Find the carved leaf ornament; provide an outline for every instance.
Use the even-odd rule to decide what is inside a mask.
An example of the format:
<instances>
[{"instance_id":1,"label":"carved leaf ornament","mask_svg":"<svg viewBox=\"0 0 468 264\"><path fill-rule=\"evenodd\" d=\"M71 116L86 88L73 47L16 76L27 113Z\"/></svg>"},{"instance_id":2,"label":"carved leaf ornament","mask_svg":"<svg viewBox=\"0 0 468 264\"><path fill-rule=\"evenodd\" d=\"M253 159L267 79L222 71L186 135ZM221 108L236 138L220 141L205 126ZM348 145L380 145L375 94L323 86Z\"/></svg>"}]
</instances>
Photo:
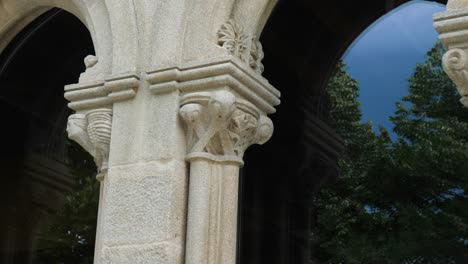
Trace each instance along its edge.
<instances>
[{"instance_id":1,"label":"carved leaf ornament","mask_svg":"<svg viewBox=\"0 0 468 264\"><path fill-rule=\"evenodd\" d=\"M181 107L180 114L186 125L187 129L187 146L189 150L189 157L202 156L213 160L222 161L232 161L242 163L242 158L246 149L253 144L263 144L270 138L273 132L273 124L269 118L256 112L248 103L239 101L232 93L225 91L218 91L210 93L204 93L196 99L188 102Z\"/></svg>"},{"instance_id":2,"label":"carved leaf ornament","mask_svg":"<svg viewBox=\"0 0 468 264\"><path fill-rule=\"evenodd\" d=\"M242 26L237 23L232 19L227 22L223 24L218 32L218 45L224 48L232 55L240 59L250 66L256 72L261 75L264 69L262 62L264 55L263 49L261 43L257 40L256 36L246 33Z\"/></svg>"},{"instance_id":3,"label":"carved leaf ornament","mask_svg":"<svg viewBox=\"0 0 468 264\"><path fill-rule=\"evenodd\" d=\"M218 33L219 39L218 41L219 45L228 50L229 53L239 58L244 61L248 60L248 56L247 52L249 51L250 41L249 36L242 31L244 31L242 27L237 25L231 20L224 24L223 24L221 28Z\"/></svg>"}]
</instances>

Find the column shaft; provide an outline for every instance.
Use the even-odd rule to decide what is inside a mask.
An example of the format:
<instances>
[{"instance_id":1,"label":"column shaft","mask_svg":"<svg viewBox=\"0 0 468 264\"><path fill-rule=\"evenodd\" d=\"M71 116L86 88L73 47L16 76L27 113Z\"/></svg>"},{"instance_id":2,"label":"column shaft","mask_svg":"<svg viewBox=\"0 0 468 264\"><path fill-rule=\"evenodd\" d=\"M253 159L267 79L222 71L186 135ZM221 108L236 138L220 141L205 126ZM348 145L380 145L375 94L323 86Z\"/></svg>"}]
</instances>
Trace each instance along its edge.
<instances>
[{"instance_id":1,"label":"column shaft","mask_svg":"<svg viewBox=\"0 0 468 264\"><path fill-rule=\"evenodd\" d=\"M222 164L204 159L196 159L191 161L190 172L188 222L187 231L186 264L198 264L202 263L211 264L216 264L220 263L231 264L235 264L236 248L237 220L237 207L239 175L239 167L235 164Z\"/></svg>"}]
</instances>

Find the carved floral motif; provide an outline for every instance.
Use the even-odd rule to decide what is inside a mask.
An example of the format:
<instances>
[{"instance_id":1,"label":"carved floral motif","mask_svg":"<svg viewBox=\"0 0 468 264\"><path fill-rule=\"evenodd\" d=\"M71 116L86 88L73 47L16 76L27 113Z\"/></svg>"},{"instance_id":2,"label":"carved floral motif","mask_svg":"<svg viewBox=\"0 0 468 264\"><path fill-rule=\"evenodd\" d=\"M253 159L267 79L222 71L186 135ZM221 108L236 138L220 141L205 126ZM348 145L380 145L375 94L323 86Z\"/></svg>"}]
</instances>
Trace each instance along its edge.
<instances>
[{"instance_id":1,"label":"carved floral motif","mask_svg":"<svg viewBox=\"0 0 468 264\"><path fill-rule=\"evenodd\" d=\"M443 57L443 66L445 71L448 75L455 83L459 92L462 97L461 101L467 108L468 106L468 56L464 50L455 48L457 49L452 49L447 52Z\"/></svg>"},{"instance_id":2,"label":"carved floral motif","mask_svg":"<svg viewBox=\"0 0 468 264\"><path fill-rule=\"evenodd\" d=\"M249 62L249 66L261 75L264 71L264 67L262 63L264 56L263 48L260 42L253 37L252 40L252 47L250 53Z\"/></svg>"},{"instance_id":3,"label":"carved floral motif","mask_svg":"<svg viewBox=\"0 0 468 264\"><path fill-rule=\"evenodd\" d=\"M223 24L218 32L218 37L219 37L218 41L219 45L226 49L230 54L239 58L242 60L247 62L248 58L248 53L250 44L250 40L249 35L245 34L243 28L235 23L233 20L229 20L227 23Z\"/></svg>"},{"instance_id":4,"label":"carved floral motif","mask_svg":"<svg viewBox=\"0 0 468 264\"><path fill-rule=\"evenodd\" d=\"M188 154L194 156L200 155L211 158L215 160L228 160L241 162L245 150L252 144L263 144L270 138L273 132L273 125L271 121L268 117L259 114L238 102L236 98L232 93L225 91L219 91L208 94L208 100L202 100L188 103L183 105L180 110L180 114L186 125L187 129Z\"/></svg>"},{"instance_id":5,"label":"carved floral motif","mask_svg":"<svg viewBox=\"0 0 468 264\"><path fill-rule=\"evenodd\" d=\"M261 75L264 69L262 62L264 55L263 49L261 43L257 40L256 36L246 33L242 26L238 24L232 19L227 22L223 24L218 32L218 44L222 47L226 49L230 54L240 59L246 63L254 70Z\"/></svg>"},{"instance_id":6,"label":"carved floral motif","mask_svg":"<svg viewBox=\"0 0 468 264\"><path fill-rule=\"evenodd\" d=\"M93 156L98 169L97 179L102 180L108 169L108 161L112 123L112 109L97 109L87 113L86 115L82 114L74 114L69 117L67 127L67 131L70 139L74 140Z\"/></svg>"}]
</instances>

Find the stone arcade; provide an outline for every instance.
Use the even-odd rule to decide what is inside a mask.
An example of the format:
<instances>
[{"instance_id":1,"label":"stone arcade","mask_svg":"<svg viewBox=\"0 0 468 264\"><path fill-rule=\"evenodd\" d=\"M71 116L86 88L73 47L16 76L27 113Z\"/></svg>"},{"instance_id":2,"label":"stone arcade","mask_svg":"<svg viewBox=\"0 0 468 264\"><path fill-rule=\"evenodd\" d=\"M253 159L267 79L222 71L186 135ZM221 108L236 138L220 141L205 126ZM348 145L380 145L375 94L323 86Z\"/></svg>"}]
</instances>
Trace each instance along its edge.
<instances>
[{"instance_id":1,"label":"stone arcade","mask_svg":"<svg viewBox=\"0 0 468 264\"><path fill-rule=\"evenodd\" d=\"M273 123L268 116L280 105L280 92L262 75L264 52L259 39L277 0L184 0L162 1L110 0L2 0L0 4L0 51L4 50L20 31L51 8L61 8L78 17L90 32L96 53L85 58L86 71L81 74L79 82L65 86L65 96L75 113L68 118L68 135L93 156L99 171L97 177L101 185L95 255L95 263L144 263L235 264L239 238L249 234L238 235L239 193L239 170L244 164L244 153L250 145L267 143L273 133ZM336 162L342 149L342 142L325 123L327 111L323 87L333 65L346 47L374 18L407 1L356 1L353 11L361 10L370 16L341 16L345 9L338 0L315 5L301 1L285 1L278 4L278 13L271 17L271 27L264 32L266 57L272 56L270 79L281 85L286 112L279 113L278 123L294 131L283 134L292 141L272 144L275 151L287 144L294 153L289 157L269 155L272 163L288 159L287 166L294 167L288 174L300 175L287 183L287 192L280 189L284 182L279 180L273 192L281 202L276 213L285 217L276 224L286 231L270 238L291 242L278 244L277 263L306 263L311 254L308 234L292 242L290 235L296 229L307 230L312 213L306 203L323 182L336 176ZM444 68L460 89L463 104L467 105L468 1L449 1L447 12L435 16L435 26L449 50L444 59ZM285 25L284 16L299 24L305 16L299 15L302 9L331 23L307 29L328 40L300 38L296 40L291 36L301 36L300 24ZM248 176L260 172L277 180L275 171L257 168L267 161L252 167ZM313 55L303 43L323 51L323 55ZM262 243L274 243L265 239L249 245L254 251ZM337 16L346 26L333 26ZM250 263L266 263L258 257ZM334 15L322 11L335 9ZM268 185L257 178L254 183ZM254 221L267 217L256 215ZM254 210L266 210L257 205ZM285 216L289 206L294 208ZM313 170L306 164L315 164ZM259 187L259 193L268 193Z\"/></svg>"}]
</instances>

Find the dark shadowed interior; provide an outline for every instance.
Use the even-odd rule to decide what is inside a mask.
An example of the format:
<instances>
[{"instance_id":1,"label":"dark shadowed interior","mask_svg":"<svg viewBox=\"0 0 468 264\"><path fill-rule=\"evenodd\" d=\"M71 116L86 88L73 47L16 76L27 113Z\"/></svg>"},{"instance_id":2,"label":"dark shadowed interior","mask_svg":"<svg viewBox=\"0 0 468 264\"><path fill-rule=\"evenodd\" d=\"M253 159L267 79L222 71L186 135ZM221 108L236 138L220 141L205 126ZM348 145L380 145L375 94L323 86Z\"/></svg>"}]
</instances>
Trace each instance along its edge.
<instances>
[{"instance_id":1,"label":"dark shadowed interior","mask_svg":"<svg viewBox=\"0 0 468 264\"><path fill-rule=\"evenodd\" d=\"M63 96L64 85L77 82L79 75L84 70L83 57L95 52L89 33L84 25L72 15L59 9L53 9L37 19L23 30L0 55L0 111L3 117L3 128L0 133L3 141L0 151L1 174L0 197L0 263L59 263L58 259L41 260L38 256L42 250L57 250L48 246L47 239L53 239L47 235L49 226L54 225L57 213L63 206L67 195L76 191L76 164L82 162L83 170L92 174L92 160L67 139L66 132L67 117L71 113ZM91 241L90 250L92 256L94 241ZM81 254L76 252L77 258Z\"/></svg>"}]
</instances>

